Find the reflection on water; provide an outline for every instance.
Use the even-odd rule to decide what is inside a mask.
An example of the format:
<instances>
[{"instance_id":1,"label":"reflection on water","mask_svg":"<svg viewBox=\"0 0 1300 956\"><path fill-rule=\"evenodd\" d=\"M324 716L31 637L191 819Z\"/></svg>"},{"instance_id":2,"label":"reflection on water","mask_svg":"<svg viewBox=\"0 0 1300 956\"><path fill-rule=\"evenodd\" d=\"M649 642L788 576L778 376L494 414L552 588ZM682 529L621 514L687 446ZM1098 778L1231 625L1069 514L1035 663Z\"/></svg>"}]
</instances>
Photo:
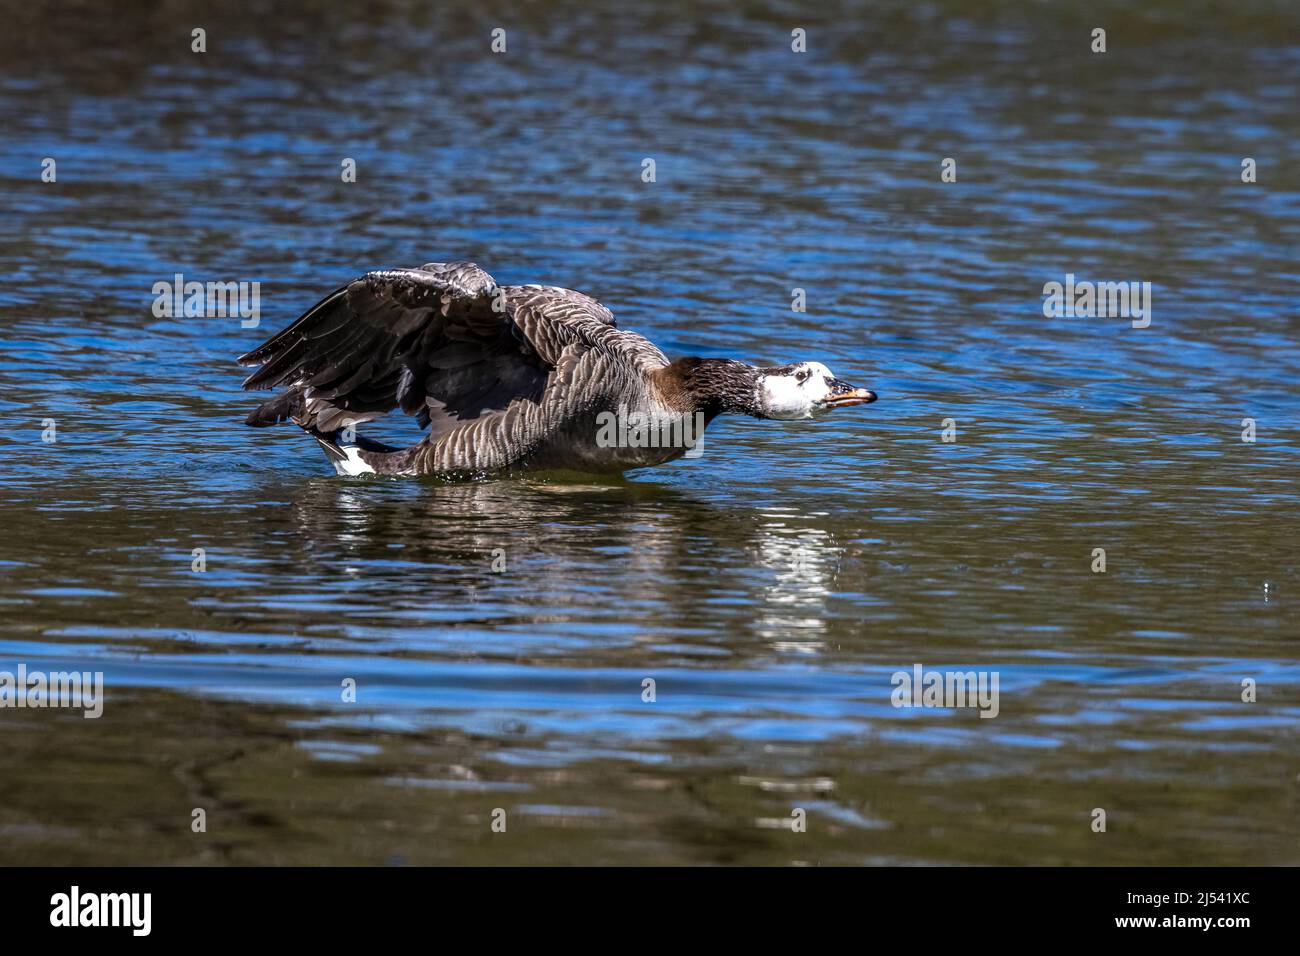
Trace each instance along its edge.
<instances>
[{"instance_id":1,"label":"reflection on water","mask_svg":"<svg viewBox=\"0 0 1300 956\"><path fill-rule=\"evenodd\" d=\"M8 210L0 245L0 404L8 423L0 482L0 667L103 670L105 715L0 709L0 862L547 863L1296 863L1300 777L1297 571L1300 347L1297 334L1296 12L1264 3L1188 16L1181 3L1106 7L1113 47L1103 63L1085 51L1095 12L1072 3L1021 9L948 2L799 11L812 41L805 56L787 52L791 13L751 3L705 17L687 3L583 10L376 3L365 17L325 3L232 19L181 1L102 14L14 5L0 43L0 184ZM474 257L503 282L545 281L590 291L672 354L705 353L767 363L812 358L882 394L873 407L811 423L717 422L702 457L619 480L557 475L486 484L335 480L315 446L284 430L247 430L235 356L364 267ZM1153 283L1153 322L1042 318L1041 288L1065 275ZM262 324L152 316L152 283L173 276L262 282ZM891 674L914 667L999 673L1000 714L891 707ZM484 53L496 24L511 31L508 57ZM202 16L210 52L189 53L189 28ZM495 807L510 813L509 838L487 838ZM204 840L188 830L193 806L210 811ZM1243 155L1258 159L1260 182L1239 184ZM958 158L958 183L938 182L942 157ZM39 182L42 157L58 158L58 183ZM358 159L357 183L338 181L343 156ZM658 182L640 182L643 157L657 158ZM808 812L807 833L789 831L792 808ZM807 291L808 312L789 311L794 287ZM1100 805L1111 823L1103 836L1088 826Z\"/></svg>"},{"instance_id":2,"label":"reflection on water","mask_svg":"<svg viewBox=\"0 0 1300 956\"><path fill-rule=\"evenodd\" d=\"M774 509L764 513L756 555L759 565L774 572L775 580L764 588L763 600L765 612L759 619L759 633L779 651L802 651L813 653L823 649L827 615L826 600L841 553L827 529L787 526L787 519L797 522L800 516L795 513Z\"/></svg>"}]
</instances>

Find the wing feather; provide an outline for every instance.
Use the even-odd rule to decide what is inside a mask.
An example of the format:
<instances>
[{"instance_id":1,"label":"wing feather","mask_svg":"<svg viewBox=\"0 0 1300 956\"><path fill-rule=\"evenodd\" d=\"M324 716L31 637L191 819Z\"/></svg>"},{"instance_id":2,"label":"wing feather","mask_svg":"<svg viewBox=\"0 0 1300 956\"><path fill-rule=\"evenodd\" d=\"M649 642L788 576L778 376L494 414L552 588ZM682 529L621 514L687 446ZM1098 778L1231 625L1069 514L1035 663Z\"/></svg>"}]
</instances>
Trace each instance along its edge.
<instances>
[{"instance_id":1,"label":"wing feather","mask_svg":"<svg viewBox=\"0 0 1300 956\"><path fill-rule=\"evenodd\" d=\"M660 351L639 336L617 330L613 314L593 298L570 290L546 286L498 287L490 275L471 262L451 262L367 273L325 297L291 325L239 359L242 364L261 366L243 382L247 390L288 387L298 398L276 397L250 416L250 424L271 424L289 417L307 429L326 431L348 421L371 419L398 407L430 429L425 445L466 450L476 440L495 450L486 457L495 458L514 442L534 442L541 432L562 424L573 375L586 351L611 348L628 354L634 364L655 368L667 362Z\"/></svg>"}]
</instances>

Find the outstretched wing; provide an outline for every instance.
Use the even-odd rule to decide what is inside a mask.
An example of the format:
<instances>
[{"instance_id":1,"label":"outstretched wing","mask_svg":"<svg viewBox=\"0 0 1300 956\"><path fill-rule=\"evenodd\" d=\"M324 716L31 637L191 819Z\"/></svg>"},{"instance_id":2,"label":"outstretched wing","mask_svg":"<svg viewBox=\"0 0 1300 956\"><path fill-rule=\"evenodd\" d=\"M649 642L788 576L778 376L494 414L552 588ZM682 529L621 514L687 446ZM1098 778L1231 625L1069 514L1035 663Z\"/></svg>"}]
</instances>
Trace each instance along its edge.
<instances>
[{"instance_id":1,"label":"outstretched wing","mask_svg":"<svg viewBox=\"0 0 1300 956\"><path fill-rule=\"evenodd\" d=\"M249 424L272 424L289 418L311 430L327 434L347 424L373 419L395 408L418 415L422 425L431 425L434 437L468 419L503 410L520 398L539 404L550 376L567 347L590 347L615 326L611 312L581 293L546 287L498 287L492 277L471 262L431 263L420 268L371 272L332 293L285 330L238 360L243 364L261 366L243 382L246 390L288 386L288 391L263 405L249 417Z\"/></svg>"}]
</instances>

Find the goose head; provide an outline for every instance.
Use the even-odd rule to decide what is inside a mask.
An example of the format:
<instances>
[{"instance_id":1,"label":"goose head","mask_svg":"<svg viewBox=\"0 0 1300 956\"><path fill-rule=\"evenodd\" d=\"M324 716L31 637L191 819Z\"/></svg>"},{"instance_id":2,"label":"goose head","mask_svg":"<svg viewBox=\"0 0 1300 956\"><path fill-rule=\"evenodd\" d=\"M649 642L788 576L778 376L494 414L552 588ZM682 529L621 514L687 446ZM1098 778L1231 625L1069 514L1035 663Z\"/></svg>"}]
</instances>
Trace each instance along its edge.
<instances>
[{"instance_id":1,"label":"goose head","mask_svg":"<svg viewBox=\"0 0 1300 956\"><path fill-rule=\"evenodd\" d=\"M872 403L877 397L873 391L856 387L836 378L826 366L818 362L804 362L772 367L755 367L734 360L690 357L681 359L655 373L656 385L667 406L681 412L703 412L709 420L721 413L737 413L763 419L794 421L819 417L834 408Z\"/></svg>"},{"instance_id":2,"label":"goose head","mask_svg":"<svg viewBox=\"0 0 1300 956\"><path fill-rule=\"evenodd\" d=\"M756 410L759 417L778 420L798 420L814 418L827 413L832 409L875 402L877 395L870 390L856 387L836 378L828 367L818 362L801 362L794 364L757 369L756 392Z\"/></svg>"}]
</instances>

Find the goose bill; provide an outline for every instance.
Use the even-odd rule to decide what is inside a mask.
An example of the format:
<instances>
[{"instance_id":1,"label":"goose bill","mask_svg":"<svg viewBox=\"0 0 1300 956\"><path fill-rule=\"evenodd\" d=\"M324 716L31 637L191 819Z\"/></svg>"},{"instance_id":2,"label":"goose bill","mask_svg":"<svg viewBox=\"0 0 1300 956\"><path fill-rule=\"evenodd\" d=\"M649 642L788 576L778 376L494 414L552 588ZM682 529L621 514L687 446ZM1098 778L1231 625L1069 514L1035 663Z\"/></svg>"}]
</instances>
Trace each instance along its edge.
<instances>
[{"instance_id":1,"label":"goose bill","mask_svg":"<svg viewBox=\"0 0 1300 956\"><path fill-rule=\"evenodd\" d=\"M851 406L874 402L878 398L875 393L867 389L854 387L838 380L832 380L832 393L822 400L823 405L830 408Z\"/></svg>"}]
</instances>

